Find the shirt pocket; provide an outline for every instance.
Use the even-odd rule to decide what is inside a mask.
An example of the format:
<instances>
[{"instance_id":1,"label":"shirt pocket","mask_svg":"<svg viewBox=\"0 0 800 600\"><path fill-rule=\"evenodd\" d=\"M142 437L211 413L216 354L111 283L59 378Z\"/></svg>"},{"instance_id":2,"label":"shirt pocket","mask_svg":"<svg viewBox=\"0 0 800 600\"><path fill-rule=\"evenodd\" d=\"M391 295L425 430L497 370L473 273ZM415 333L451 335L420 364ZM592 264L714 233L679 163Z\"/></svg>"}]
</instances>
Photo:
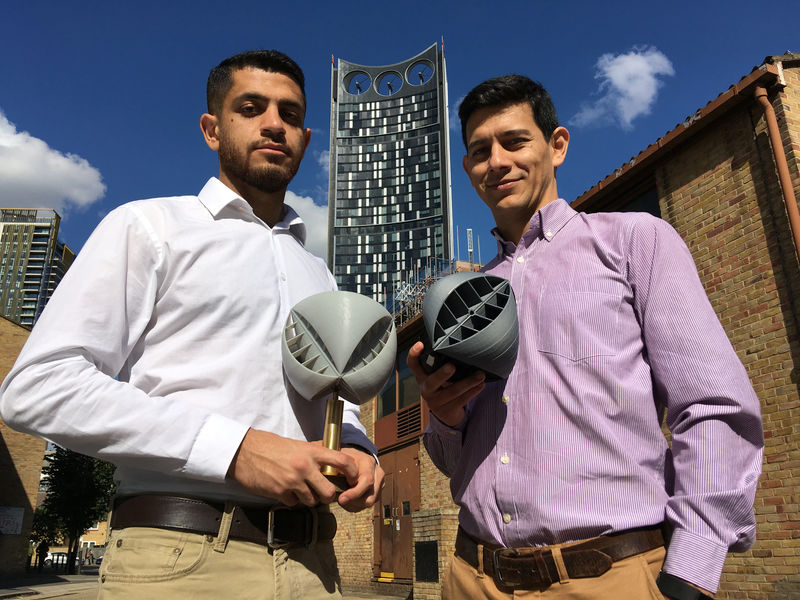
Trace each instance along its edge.
<instances>
[{"instance_id":1,"label":"shirt pocket","mask_svg":"<svg viewBox=\"0 0 800 600\"><path fill-rule=\"evenodd\" d=\"M537 331L537 349L542 352L562 356L574 361L595 357L614 356L619 352L619 314L622 297L614 294L591 292L550 292L542 290L539 301Z\"/></svg>"}]
</instances>

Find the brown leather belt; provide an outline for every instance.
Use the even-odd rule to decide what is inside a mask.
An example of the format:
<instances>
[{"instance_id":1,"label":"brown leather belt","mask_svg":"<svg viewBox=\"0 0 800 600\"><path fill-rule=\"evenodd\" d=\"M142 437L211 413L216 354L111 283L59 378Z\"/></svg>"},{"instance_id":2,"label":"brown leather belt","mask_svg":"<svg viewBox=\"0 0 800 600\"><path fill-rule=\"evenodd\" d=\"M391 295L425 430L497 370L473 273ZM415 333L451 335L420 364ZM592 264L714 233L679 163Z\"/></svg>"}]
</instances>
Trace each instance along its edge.
<instances>
[{"instance_id":1,"label":"brown leather belt","mask_svg":"<svg viewBox=\"0 0 800 600\"><path fill-rule=\"evenodd\" d=\"M483 549L483 572L494 579L498 587L516 589L546 588L561 579L550 547L522 548L495 548L480 544L471 538L459 527L456 539L455 554L477 569L479 546ZM614 562L663 546L664 539L660 525L650 528L643 528L591 539L581 543L560 548L568 578L585 578L599 576L609 570Z\"/></svg>"},{"instance_id":2,"label":"brown leather belt","mask_svg":"<svg viewBox=\"0 0 800 600\"><path fill-rule=\"evenodd\" d=\"M229 538L246 540L276 548L291 545L308 545L318 541L331 541L335 535L337 526L335 517L329 511L328 506L295 508L279 505L269 508L244 507L236 505L233 509L232 521L229 534ZM159 495L140 495L116 498L111 521L112 530L128 527L152 527L172 529L217 536L224 510L224 505L191 498Z\"/></svg>"}]
</instances>

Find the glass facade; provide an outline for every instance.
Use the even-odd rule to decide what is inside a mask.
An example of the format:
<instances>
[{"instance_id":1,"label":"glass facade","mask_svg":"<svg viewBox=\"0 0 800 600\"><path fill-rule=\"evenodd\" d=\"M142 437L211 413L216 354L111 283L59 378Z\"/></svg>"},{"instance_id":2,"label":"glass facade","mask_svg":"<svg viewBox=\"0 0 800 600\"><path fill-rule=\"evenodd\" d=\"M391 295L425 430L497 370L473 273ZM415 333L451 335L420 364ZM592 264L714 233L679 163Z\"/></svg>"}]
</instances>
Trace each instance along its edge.
<instances>
[{"instance_id":1,"label":"glass facade","mask_svg":"<svg viewBox=\"0 0 800 600\"><path fill-rule=\"evenodd\" d=\"M376 67L357 65L342 60L333 68L332 87L328 262L340 288L370 296L384 303L401 281L410 279L434 259L450 259L452 234L449 174L449 144L446 83L443 56L435 44L415 57L395 65Z\"/></svg>"},{"instance_id":2,"label":"glass facade","mask_svg":"<svg viewBox=\"0 0 800 600\"><path fill-rule=\"evenodd\" d=\"M0 209L0 315L27 327L32 327L74 258L74 253L58 239L60 216L52 209Z\"/></svg>"}]
</instances>

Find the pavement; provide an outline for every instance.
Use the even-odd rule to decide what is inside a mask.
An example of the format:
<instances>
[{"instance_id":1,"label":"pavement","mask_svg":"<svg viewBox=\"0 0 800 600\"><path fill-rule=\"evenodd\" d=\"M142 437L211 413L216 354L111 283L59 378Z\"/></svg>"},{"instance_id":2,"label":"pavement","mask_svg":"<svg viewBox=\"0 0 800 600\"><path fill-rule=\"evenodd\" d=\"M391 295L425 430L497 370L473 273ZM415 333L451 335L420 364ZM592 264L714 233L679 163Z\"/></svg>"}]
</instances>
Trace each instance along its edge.
<instances>
[{"instance_id":1,"label":"pavement","mask_svg":"<svg viewBox=\"0 0 800 600\"><path fill-rule=\"evenodd\" d=\"M97 575L97 567L80 574L70 575L54 572L47 567L41 574L33 572L12 580L0 579L0 599L19 598L29 598L37 600L49 598L70 598L76 600L86 598L96 598L98 582Z\"/></svg>"},{"instance_id":2,"label":"pavement","mask_svg":"<svg viewBox=\"0 0 800 600\"><path fill-rule=\"evenodd\" d=\"M19 598L34 600L95 600L97 596L98 581L97 576L97 566L92 567L84 567L81 574L71 575L66 575L62 573L55 573L46 568L42 573L31 573L17 579L11 580L0 579L0 600ZM343 596L343 600L407 600L407 596L398 596L346 591Z\"/></svg>"}]
</instances>

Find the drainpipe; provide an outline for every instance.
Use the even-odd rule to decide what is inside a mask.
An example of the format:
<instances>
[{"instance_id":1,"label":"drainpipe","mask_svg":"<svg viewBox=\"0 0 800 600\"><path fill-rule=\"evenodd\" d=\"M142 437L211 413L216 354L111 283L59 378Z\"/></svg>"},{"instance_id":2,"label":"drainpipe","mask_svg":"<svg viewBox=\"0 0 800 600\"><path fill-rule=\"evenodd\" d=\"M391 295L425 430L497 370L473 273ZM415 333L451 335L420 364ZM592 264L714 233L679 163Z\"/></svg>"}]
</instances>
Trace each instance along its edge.
<instances>
[{"instance_id":1,"label":"drainpipe","mask_svg":"<svg viewBox=\"0 0 800 600\"><path fill-rule=\"evenodd\" d=\"M800 214L791 181L788 164L781 138L778 124L774 109L768 97L766 89L758 85L755 89L755 98L762 105L767 124L768 133L770 140L785 204L795 245L796 255L800 260Z\"/></svg>"}]
</instances>

